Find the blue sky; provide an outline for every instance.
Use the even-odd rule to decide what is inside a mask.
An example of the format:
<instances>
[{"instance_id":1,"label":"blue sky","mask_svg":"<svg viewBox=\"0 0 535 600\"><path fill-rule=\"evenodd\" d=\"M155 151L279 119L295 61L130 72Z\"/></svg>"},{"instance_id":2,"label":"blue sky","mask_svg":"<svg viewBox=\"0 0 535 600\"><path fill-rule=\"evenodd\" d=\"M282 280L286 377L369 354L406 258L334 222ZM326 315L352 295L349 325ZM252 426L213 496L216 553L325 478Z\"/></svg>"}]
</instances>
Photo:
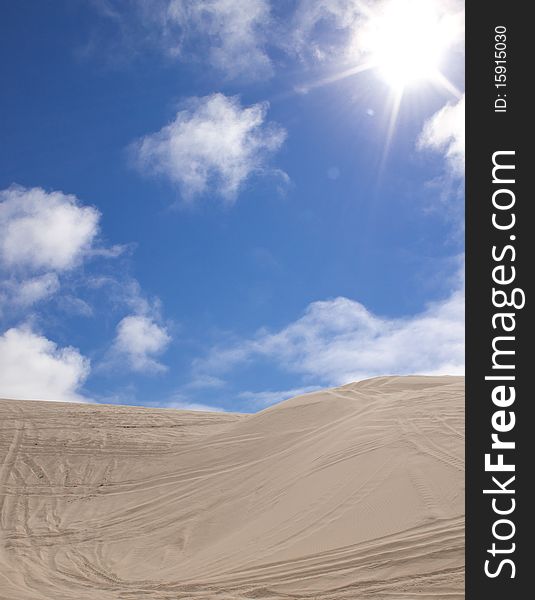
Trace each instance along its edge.
<instances>
[{"instance_id":1,"label":"blue sky","mask_svg":"<svg viewBox=\"0 0 535 600\"><path fill-rule=\"evenodd\" d=\"M156 0L149 5L139 0L22 1L4 4L1 27L0 164L0 396L11 398L84 401L254 411L294 394L380 374L463 372L463 195L464 123L462 13L458 2L436 2L434 18L448 26L448 37L437 63L442 79L424 76L401 87L377 66L355 73L375 52L369 34L394 2L413 10L419 0L270 2L266 0ZM427 50L416 48L416 66ZM393 115L396 96L401 101L394 121Z\"/></svg>"}]
</instances>

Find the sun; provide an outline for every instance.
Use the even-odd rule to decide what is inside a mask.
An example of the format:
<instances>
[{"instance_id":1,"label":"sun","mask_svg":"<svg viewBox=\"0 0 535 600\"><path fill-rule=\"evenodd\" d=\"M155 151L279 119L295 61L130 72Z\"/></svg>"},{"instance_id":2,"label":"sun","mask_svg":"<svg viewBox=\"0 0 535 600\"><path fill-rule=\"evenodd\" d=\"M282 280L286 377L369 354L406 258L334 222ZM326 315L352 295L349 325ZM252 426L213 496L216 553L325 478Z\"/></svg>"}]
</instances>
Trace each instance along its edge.
<instances>
[{"instance_id":1,"label":"sun","mask_svg":"<svg viewBox=\"0 0 535 600\"><path fill-rule=\"evenodd\" d=\"M387 0L379 5L376 11L369 15L359 43L361 49L368 55L370 66L376 70L384 81L393 88L400 90L426 80L438 79L440 72L440 67L447 49L452 43L455 33L450 20L438 9L438 5L432 0Z\"/></svg>"},{"instance_id":2,"label":"sun","mask_svg":"<svg viewBox=\"0 0 535 600\"><path fill-rule=\"evenodd\" d=\"M442 72L448 57L449 51L464 39L464 12L456 0L353 0L361 14L354 24L350 42L344 54L350 58L350 65L323 78L298 87L299 92L331 84L343 79L356 76L366 71L375 71L392 88L394 97L400 99L406 88L428 80L459 99L462 94Z\"/></svg>"},{"instance_id":3,"label":"sun","mask_svg":"<svg viewBox=\"0 0 535 600\"><path fill-rule=\"evenodd\" d=\"M417 91L419 96L427 91L422 84L426 82L459 100L464 95L443 73L452 49L459 48L464 36L464 11L459 0L353 0L359 12L359 18L355 21L350 42L345 53L350 65L342 70L335 71L328 76L300 87L299 91L307 92L311 89L331 84L347 78L357 77L366 72L375 72L390 88L387 98L387 113L381 171L385 163L396 128L400 109L408 88L421 87Z\"/></svg>"}]
</instances>

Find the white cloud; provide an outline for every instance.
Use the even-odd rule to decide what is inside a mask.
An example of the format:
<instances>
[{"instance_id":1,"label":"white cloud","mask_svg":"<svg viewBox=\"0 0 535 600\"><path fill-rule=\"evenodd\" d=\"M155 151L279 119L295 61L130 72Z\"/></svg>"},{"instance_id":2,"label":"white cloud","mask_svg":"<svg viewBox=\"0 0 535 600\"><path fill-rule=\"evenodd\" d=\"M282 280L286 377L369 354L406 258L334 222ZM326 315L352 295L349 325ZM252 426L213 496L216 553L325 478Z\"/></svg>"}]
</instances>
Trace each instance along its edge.
<instances>
[{"instance_id":1,"label":"white cloud","mask_svg":"<svg viewBox=\"0 0 535 600\"><path fill-rule=\"evenodd\" d=\"M81 205L75 196L64 194L58 191L49 193L40 188L27 189L22 187L14 186L0 192L0 262L7 268L18 269L63 271L75 267L90 249L98 230L99 213L95 208Z\"/></svg>"},{"instance_id":2,"label":"white cloud","mask_svg":"<svg viewBox=\"0 0 535 600\"><path fill-rule=\"evenodd\" d=\"M49 298L57 292L60 286L57 274L52 272L24 279L20 281L14 280L8 280L2 283L4 293L12 304L23 307L28 307L42 300Z\"/></svg>"},{"instance_id":3,"label":"white cloud","mask_svg":"<svg viewBox=\"0 0 535 600\"><path fill-rule=\"evenodd\" d=\"M443 153L453 175L464 177L465 151L465 95L455 104L447 104L430 118L425 124L418 141L418 148L427 149Z\"/></svg>"},{"instance_id":4,"label":"white cloud","mask_svg":"<svg viewBox=\"0 0 535 600\"><path fill-rule=\"evenodd\" d=\"M268 107L266 102L242 108L237 97L227 97L222 94L214 94L203 98L192 100L190 108L178 112L174 120L158 132L144 137L133 147L139 166L150 173L165 176L178 185L184 197L189 200L208 191L214 192L230 202L235 199L241 187L251 174L265 170L266 158L281 146L285 138L285 131L277 125L264 122Z\"/></svg>"},{"instance_id":5,"label":"white cloud","mask_svg":"<svg viewBox=\"0 0 535 600\"><path fill-rule=\"evenodd\" d=\"M198 362L196 368L223 373L241 364L267 359L281 369L298 374L305 380L330 385L336 385L377 375L394 374L458 374L464 371L464 294L459 288L443 301L432 303L421 313L405 318L388 318L375 315L357 301L342 297L310 304L301 318L274 333L262 331L254 338L226 348L215 348L206 360Z\"/></svg>"},{"instance_id":6,"label":"white cloud","mask_svg":"<svg viewBox=\"0 0 535 600\"><path fill-rule=\"evenodd\" d=\"M131 52L144 43L159 48L172 60L181 60L185 62L200 61L220 71L228 78L245 77L252 79L264 78L272 73L272 65L265 49L271 22L269 0L150 0L133 0L127 4L119 0L92 0L102 15L116 23L123 47Z\"/></svg>"},{"instance_id":7,"label":"white cloud","mask_svg":"<svg viewBox=\"0 0 535 600\"><path fill-rule=\"evenodd\" d=\"M183 33L201 36L208 45L208 60L211 65L232 77L246 75L256 78L271 74L271 63L264 49L266 29L270 22L270 6L268 0L171 0L168 9L168 18L171 23L179 26Z\"/></svg>"},{"instance_id":8,"label":"white cloud","mask_svg":"<svg viewBox=\"0 0 535 600\"><path fill-rule=\"evenodd\" d=\"M82 205L75 196L58 191L48 192L40 188L30 188L14 185L9 188L0 191L0 293L0 308L7 314L7 307L16 312L56 296L58 306L68 310L87 315L91 314L92 308L83 300L65 292L76 279L80 267L87 261L95 258L116 259L132 246L120 245L104 247L97 244L101 214L95 207ZM83 285L87 286L90 278L84 276Z\"/></svg>"},{"instance_id":9,"label":"white cloud","mask_svg":"<svg viewBox=\"0 0 535 600\"><path fill-rule=\"evenodd\" d=\"M130 313L119 321L116 327L116 331L113 341L96 367L97 371L108 372L116 367L124 368L141 373L151 373L167 371L167 367L156 360L166 349L172 339L166 327L161 324L161 301L156 297L149 298L144 294L138 281L130 277L118 278L111 276L95 276L87 278L86 283L88 287L106 294L107 301L110 307L123 313ZM71 306L65 308L82 312L85 306Z\"/></svg>"},{"instance_id":10,"label":"white cloud","mask_svg":"<svg viewBox=\"0 0 535 600\"><path fill-rule=\"evenodd\" d=\"M303 57L310 56L316 60L322 61L334 55L338 56L345 51L351 31L356 27L363 4L350 0L300 0L297 6L291 22L291 28L285 44L288 51L293 51ZM319 25L325 30L333 29L336 33L333 40L333 36L321 36L318 32Z\"/></svg>"},{"instance_id":11,"label":"white cloud","mask_svg":"<svg viewBox=\"0 0 535 600\"><path fill-rule=\"evenodd\" d=\"M164 352L171 340L165 328L159 325L150 316L136 315L131 315L122 319L117 326L116 338L113 344L112 351L117 358L124 359L132 370L140 372L158 372L166 370L165 366L158 362L155 357Z\"/></svg>"},{"instance_id":12,"label":"white cloud","mask_svg":"<svg viewBox=\"0 0 535 600\"><path fill-rule=\"evenodd\" d=\"M35 333L27 326L8 329L0 338L0 397L11 399L66 401L86 401L79 391L89 373L89 361L79 353L77 349L70 347L61 348L45 337Z\"/></svg>"}]
</instances>

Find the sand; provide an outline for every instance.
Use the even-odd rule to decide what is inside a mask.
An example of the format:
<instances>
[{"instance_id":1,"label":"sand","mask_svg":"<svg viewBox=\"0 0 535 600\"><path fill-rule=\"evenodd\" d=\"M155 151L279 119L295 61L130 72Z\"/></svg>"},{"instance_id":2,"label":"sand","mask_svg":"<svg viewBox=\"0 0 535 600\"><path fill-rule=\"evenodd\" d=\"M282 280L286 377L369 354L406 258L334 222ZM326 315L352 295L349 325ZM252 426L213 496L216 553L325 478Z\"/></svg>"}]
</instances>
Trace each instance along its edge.
<instances>
[{"instance_id":1,"label":"sand","mask_svg":"<svg viewBox=\"0 0 535 600\"><path fill-rule=\"evenodd\" d=\"M464 379L456 377L382 377L298 397L251 415L208 413L134 407L0 400L0 599L5 600L134 600L353 599L428 600L464 598Z\"/></svg>"}]
</instances>

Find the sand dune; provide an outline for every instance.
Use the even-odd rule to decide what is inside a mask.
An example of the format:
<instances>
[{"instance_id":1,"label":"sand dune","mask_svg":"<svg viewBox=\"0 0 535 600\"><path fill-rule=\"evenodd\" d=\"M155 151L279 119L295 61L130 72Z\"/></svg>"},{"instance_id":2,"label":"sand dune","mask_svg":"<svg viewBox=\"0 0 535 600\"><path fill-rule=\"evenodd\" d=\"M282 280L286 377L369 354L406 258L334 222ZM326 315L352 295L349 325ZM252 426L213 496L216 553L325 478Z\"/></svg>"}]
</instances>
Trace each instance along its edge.
<instances>
[{"instance_id":1,"label":"sand dune","mask_svg":"<svg viewBox=\"0 0 535 600\"><path fill-rule=\"evenodd\" d=\"M301 396L252 415L25 401L0 401L0 599L5 600L132 600L359 599L418 600L463 598L464 536L464 380L456 377L384 377Z\"/></svg>"}]
</instances>

